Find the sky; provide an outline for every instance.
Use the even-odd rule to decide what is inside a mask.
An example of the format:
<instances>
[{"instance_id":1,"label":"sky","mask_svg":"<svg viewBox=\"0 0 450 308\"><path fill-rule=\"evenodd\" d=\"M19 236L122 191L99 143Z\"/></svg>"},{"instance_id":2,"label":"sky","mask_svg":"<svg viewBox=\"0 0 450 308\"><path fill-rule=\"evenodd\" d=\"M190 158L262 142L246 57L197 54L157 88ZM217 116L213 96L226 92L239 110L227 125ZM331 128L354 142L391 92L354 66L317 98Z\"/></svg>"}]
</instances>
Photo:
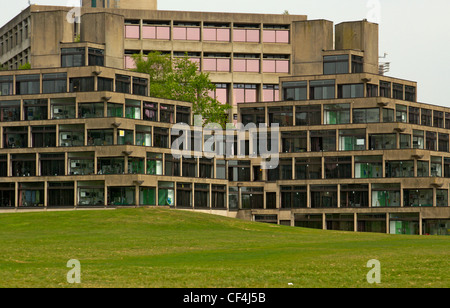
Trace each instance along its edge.
<instances>
[{"instance_id":1,"label":"sky","mask_svg":"<svg viewBox=\"0 0 450 308\"><path fill-rule=\"evenodd\" d=\"M383 62L390 62L390 71L385 75L418 82L418 102L450 107L450 96L446 97L439 89L450 87L450 20L448 16L450 12L450 0L444 0L300 0L278 0L274 1L262 0L229 0L225 1L213 0L158 0L158 10L193 11L237 13L281 14L286 10L292 15L307 15L309 19L326 19L336 24L346 21L352 21L366 19L379 24L379 49L380 57L387 53L386 59L379 59ZM16 0L10 3L0 11L0 24L2 26L28 6L28 0ZM31 0L31 4L70 6L79 0Z\"/></svg>"}]
</instances>

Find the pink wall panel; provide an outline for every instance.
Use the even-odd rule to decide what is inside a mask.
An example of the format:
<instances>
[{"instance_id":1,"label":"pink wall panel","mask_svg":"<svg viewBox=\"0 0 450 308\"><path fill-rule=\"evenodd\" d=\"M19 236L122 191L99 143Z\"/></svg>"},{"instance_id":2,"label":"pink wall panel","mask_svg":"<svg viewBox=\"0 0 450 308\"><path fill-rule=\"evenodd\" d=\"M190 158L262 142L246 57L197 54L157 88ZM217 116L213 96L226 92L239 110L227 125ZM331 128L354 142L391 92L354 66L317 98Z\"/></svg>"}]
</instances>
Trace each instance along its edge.
<instances>
[{"instance_id":1,"label":"pink wall panel","mask_svg":"<svg viewBox=\"0 0 450 308\"><path fill-rule=\"evenodd\" d=\"M263 42L266 43L275 43L276 41L276 34L275 30L263 30Z\"/></svg>"},{"instance_id":2,"label":"pink wall panel","mask_svg":"<svg viewBox=\"0 0 450 308\"><path fill-rule=\"evenodd\" d=\"M216 89L216 99L223 104L227 103L228 101L227 89L219 88L221 89Z\"/></svg>"},{"instance_id":3,"label":"pink wall panel","mask_svg":"<svg viewBox=\"0 0 450 308\"><path fill-rule=\"evenodd\" d=\"M263 72L266 73L275 73L276 71L276 67L275 62L277 61L273 60L263 60Z\"/></svg>"},{"instance_id":4,"label":"pink wall panel","mask_svg":"<svg viewBox=\"0 0 450 308\"><path fill-rule=\"evenodd\" d=\"M243 89L234 89L234 98L233 105L236 105L237 103L241 103L245 102L245 90Z\"/></svg>"},{"instance_id":5,"label":"pink wall panel","mask_svg":"<svg viewBox=\"0 0 450 308\"><path fill-rule=\"evenodd\" d=\"M212 28L213 29L208 28L204 28L206 29L203 29L203 40L208 41L216 41L217 39L217 34L216 36L217 30L218 29Z\"/></svg>"},{"instance_id":6,"label":"pink wall panel","mask_svg":"<svg viewBox=\"0 0 450 308\"><path fill-rule=\"evenodd\" d=\"M289 73L289 61L287 60L279 60L277 61L276 62L276 72L279 73Z\"/></svg>"},{"instance_id":7,"label":"pink wall panel","mask_svg":"<svg viewBox=\"0 0 450 308\"><path fill-rule=\"evenodd\" d=\"M247 72L260 72L260 61L258 60L247 60Z\"/></svg>"},{"instance_id":8,"label":"pink wall panel","mask_svg":"<svg viewBox=\"0 0 450 308\"><path fill-rule=\"evenodd\" d=\"M217 29L217 41L224 41L229 42L230 40L230 29Z\"/></svg>"},{"instance_id":9,"label":"pink wall panel","mask_svg":"<svg viewBox=\"0 0 450 308\"><path fill-rule=\"evenodd\" d=\"M247 32L247 42L260 42L260 31L258 30L246 30Z\"/></svg>"},{"instance_id":10,"label":"pink wall panel","mask_svg":"<svg viewBox=\"0 0 450 308\"><path fill-rule=\"evenodd\" d=\"M173 30L173 39L176 40L186 40L186 28L174 27Z\"/></svg>"},{"instance_id":11,"label":"pink wall panel","mask_svg":"<svg viewBox=\"0 0 450 308\"><path fill-rule=\"evenodd\" d=\"M138 39L140 38L139 31L140 33L140 27L138 26L130 25L126 25L125 28L125 38Z\"/></svg>"},{"instance_id":12,"label":"pink wall panel","mask_svg":"<svg viewBox=\"0 0 450 308\"><path fill-rule=\"evenodd\" d=\"M238 42L245 42L246 40L246 30L240 29L234 29L233 34L233 41Z\"/></svg>"},{"instance_id":13,"label":"pink wall panel","mask_svg":"<svg viewBox=\"0 0 450 308\"><path fill-rule=\"evenodd\" d=\"M245 72L246 70L246 60L244 59L234 59L233 70L233 71L238 72Z\"/></svg>"},{"instance_id":14,"label":"pink wall panel","mask_svg":"<svg viewBox=\"0 0 450 308\"><path fill-rule=\"evenodd\" d=\"M143 26L142 31L142 38L145 39L156 39L156 27L152 26Z\"/></svg>"},{"instance_id":15,"label":"pink wall panel","mask_svg":"<svg viewBox=\"0 0 450 308\"><path fill-rule=\"evenodd\" d=\"M134 61L132 57L128 55L126 55L124 59L125 61L124 66L125 64L125 69L132 69L136 68L135 62Z\"/></svg>"},{"instance_id":16,"label":"pink wall panel","mask_svg":"<svg viewBox=\"0 0 450 308\"><path fill-rule=\"evenodd\" d=\"M200 39L200 28L187 28L186 35L186 39L188 40L192 40L199 41Z\"/></svg>"},{"instance_id":17,"label":"pink wall panel","mask_svg":"<svg viewBox=\"0 0 450 308\"><path fill-rule=\"evenodd\" d=\"M216 71L217 69L217 59L213 58L204 58L203 61L203 70L206 71Z\"/></svg>"},{"instance_id":18,"label":"pink wall panel","mask_svg":"<svg viewBox=\"0 0 450 308\"><path fill-rule=\"evenodd\" d=\"M276 31L276 42L279 43L289 43L289 30L280 30Z\"/></svg>"},{"instance_id":19,"label":"pink wall panel","mask_svg":"<svg viewBox=\"0 0 450 308\"><path fill-rule=\"evenodd\" d=\"M245 102L247 103L256 102L257 100L257 90L255 89L246 89L245 94Z\"/></svg>"},{"instance_id":20,"label":"pink wall panel","mask_svg":"<svg viewBox=\"0 0 450 308\"><path fill-rule=\"evenodd\" d=\"M156 35L157 39L169 40L170 38L170 27L157 27L156 31Z\"/></svg>"},{"instance_id":21,"label":"pink wall panel","mask_svg":"<svg viewBox=\"0 0 450 308\"><path fill-rule=\"evenodd\" d=\"M224 72L229 72L230 70L230 59L217 59L217 71Z\"/></svg>"}]
</instances>

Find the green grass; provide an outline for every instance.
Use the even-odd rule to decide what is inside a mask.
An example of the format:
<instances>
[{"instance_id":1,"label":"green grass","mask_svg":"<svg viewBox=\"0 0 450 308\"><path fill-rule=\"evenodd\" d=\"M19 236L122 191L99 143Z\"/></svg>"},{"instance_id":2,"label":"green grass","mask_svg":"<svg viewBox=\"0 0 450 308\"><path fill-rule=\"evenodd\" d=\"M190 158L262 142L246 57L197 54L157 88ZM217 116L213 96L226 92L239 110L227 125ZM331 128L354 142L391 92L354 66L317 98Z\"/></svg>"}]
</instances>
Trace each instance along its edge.
<instances>
[{"instance_id":1,"label":"green grass","mask_svg":"<svg viewBox=\"0 0 450 308\"><path fill-rule=\"evenodd\" d=\"M0 214L0 287L168 287L172 288L223 287L261 288L322 287L450 287L449 265L450 247L450 238L433 236L411 236L314 230L248 222L239 220L197 213L156 208L142 208L105 211L74 211ZM69 270L66 266L68 259L78 259L81 264L81 284L69 284L65 278ZM381 264L381 284L369 284L365 278L370 269L365 266L370 259L378 259Z\"/></svg>"}]
</instances>

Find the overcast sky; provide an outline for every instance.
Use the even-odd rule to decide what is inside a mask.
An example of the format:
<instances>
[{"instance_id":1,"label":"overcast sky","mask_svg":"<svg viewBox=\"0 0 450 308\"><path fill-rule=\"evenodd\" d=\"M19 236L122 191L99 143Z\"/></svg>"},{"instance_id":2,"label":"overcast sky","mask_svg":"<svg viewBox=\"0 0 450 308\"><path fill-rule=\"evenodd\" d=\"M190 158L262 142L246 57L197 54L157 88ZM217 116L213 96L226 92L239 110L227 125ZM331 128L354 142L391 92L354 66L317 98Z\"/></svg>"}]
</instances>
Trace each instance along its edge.
<instances>
[{"instance_id":1,"label":"overcast sky","mask_svg":"<svg viewBox=\"0 0 450 308\"><path fill-rule=\"evenodd\" d=\"M309 19L324 19L332 21L336 24L341 22L366 19L380 24L380 56L387 52L386 61L390 62L390 72L385 75L418 82L418 101L426 103L450 107L450 96L447 98L440 89L448 89L450 85L450 17L450 0L444 0L333 0L280 0L272 1L228 0L224 1L212 0L158 0L158 10L198 11L281 14L286 10L292 15L307 15ZM0 24L3 25L28 6L28 0L15 0L2 7L0 14ZM78 0L31 0L31 4L69 6Z\"/></svg>"}]
</instances>

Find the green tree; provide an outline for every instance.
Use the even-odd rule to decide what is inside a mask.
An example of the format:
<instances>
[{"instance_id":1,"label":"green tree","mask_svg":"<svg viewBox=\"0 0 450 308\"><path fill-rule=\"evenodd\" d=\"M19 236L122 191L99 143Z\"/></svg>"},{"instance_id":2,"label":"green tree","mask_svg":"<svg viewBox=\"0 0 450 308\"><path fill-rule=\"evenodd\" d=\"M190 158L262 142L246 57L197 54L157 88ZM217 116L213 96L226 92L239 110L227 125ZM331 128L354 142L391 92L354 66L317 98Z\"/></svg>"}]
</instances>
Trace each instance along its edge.
<instances>
[{"instance_id":1,"label":"green tree","mask_svg":"<svg viewBox=\"0 0 450 308\"><path fill-rule=\"evenodd\" d=\"M191 61L186 54L184 57L171 58L169 54L163 54L159 52L152 52L147 55L138 54L132 55L136 66L135 71L149 74L150 78L150 96L155 97L190 102L193 104L193 111L194 115L201 115L203 120L203 126L209 123L219 123L224 129L228 121L228 115L227 111L232 107L227 104L222 104L215 99L209 96L210 91L215 90L215 86L211 81L208 74L198 71L198 64Z\"/></svg>"}]
</instances>

